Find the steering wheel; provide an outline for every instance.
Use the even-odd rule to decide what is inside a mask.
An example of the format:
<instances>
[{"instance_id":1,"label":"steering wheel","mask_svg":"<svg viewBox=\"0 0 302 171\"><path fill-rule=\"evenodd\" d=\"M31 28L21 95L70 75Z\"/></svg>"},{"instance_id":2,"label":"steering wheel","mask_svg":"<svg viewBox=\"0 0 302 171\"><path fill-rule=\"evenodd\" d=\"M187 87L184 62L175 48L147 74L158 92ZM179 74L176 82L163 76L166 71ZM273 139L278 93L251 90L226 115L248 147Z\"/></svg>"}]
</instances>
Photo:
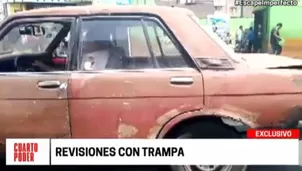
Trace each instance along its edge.
<instances>
[{"instance_id":1,"label":"steering wheel","mask_svg":"<svg viewBox=\"0 0 302 171\"><path fill-rule=\"evenodd\" d=\"M14 60L14 67L15 67L17 71L19 71L18 62L19 56L16 56Z\"/></svg>"},{"instance_id":2,"label":"steering wheel","mask_svg":"<svg viewBox=\"0 0 302 171\"><path fill-rule=\"evenodd\" d=\"M20 56L16 56L18 57L15 57L14 62L14 66L18 72L34 72L39 70L39 68L37 67L28 65L27 67L27 65L23 67L23 66L18 64Z\"/></svg>"}]
</instances>

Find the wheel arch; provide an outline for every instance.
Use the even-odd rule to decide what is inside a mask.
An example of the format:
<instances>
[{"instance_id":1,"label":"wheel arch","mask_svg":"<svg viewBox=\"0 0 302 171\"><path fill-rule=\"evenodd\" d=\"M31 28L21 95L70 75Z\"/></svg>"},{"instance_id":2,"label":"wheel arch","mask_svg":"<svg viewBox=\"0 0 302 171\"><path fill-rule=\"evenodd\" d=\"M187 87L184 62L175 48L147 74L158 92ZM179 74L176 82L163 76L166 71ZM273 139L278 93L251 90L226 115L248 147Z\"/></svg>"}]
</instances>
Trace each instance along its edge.
<instances>
[{"instance_id":1,"label":"wheel arch","mask_svg":"<svg viewBox=\"0 0 302 171\"><path fill-rule=\"evenodd\" d=\"M234 113L226 111L218 110L205 110L199 109L201 110L189 111L188 111L181 113L161 124L159 124L154 127L150 129L149 133L148 138L164 138L180 127L181 127L187 124L191 124L193 122L199 122L207 120L210 120L214 122L219 122L226 125L227 126L233 127L239 132L243 132L247 130L249 128L254 128L258 127L254 120L244 115L238 113Z\"/></svg>"},{"instance_id":2,"label":"wheel arch","mask_svg":"<svg viewBox=\"0 0 302 171\"><path fill-rule=\"evenodd\" d=\"M282 122L280 126L282 128L290 128L288 129L298 128L296 127L301 128L302 126L302 105L298 105L293 107L288 111L288 114L284 120Z\"/></svg>"}]
</instances>

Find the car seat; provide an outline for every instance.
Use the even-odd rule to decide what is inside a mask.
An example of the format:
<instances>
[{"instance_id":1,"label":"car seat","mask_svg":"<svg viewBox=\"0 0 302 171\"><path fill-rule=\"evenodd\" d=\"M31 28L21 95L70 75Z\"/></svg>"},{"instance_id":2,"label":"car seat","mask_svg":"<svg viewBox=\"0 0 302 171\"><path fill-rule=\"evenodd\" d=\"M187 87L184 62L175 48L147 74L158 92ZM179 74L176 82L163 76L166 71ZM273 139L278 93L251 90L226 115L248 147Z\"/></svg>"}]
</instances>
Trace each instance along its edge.
<instances>
[{"instance_id":1,"label":"car seat","mask_svg":"<svg viewBox=\"0 0 302 171\"><path fill-rule=\"evenodd\" d=\"M124 59L126 55L125 56L125 52L124 49L120 47L119 47L114 46L110 47L109 51L109 55L110 55L106 65L106 69L124 69Z\"/></svg>"}]
</instances>

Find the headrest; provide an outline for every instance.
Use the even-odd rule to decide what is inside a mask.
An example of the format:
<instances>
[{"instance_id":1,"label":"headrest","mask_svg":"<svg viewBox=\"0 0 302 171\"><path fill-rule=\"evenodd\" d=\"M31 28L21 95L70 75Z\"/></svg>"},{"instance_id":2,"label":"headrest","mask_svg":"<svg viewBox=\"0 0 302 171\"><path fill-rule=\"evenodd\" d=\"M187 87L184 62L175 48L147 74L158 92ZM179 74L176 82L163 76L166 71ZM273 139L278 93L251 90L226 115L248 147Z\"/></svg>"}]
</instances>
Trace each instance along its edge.
<instances>
[{"instance_id":1,"label":"headrest","mask_svg":"<svg viewBox=\"0 0 302 171\"><path fill-rule=\"evenodd\" d=\"M86 44L83 46L87 47L91 46L96 47L101 50L104 49L111 49L113 46L111 41L101 40L95 40L91 41L87 41L83 42Z\"/></svg>"},{"instance_id":2,"label":"headrest","mask_svg":"<svg viewBox=\"0 0 302 171\"><path fill-rule=\"evenodd\" d=\"M97 27L92 27L92 26L85 29L84 27L85 32L84 30L83 34L83 41L106 41L110 40L110 35L112 31L113 30L106 29L106 27L105 27L101 29Z\"/></svg>"}]
</instances>

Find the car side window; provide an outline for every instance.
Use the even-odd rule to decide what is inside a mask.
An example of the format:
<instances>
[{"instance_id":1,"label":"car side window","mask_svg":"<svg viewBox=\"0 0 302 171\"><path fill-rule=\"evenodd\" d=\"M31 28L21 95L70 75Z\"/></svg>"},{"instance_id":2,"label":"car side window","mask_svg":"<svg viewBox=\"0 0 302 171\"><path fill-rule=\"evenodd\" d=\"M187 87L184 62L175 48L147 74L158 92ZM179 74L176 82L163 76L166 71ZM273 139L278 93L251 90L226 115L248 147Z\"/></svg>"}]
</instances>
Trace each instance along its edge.
<instances>
[{"instance_id":1,"label":"car side window","mask_svg":"<svg viewBox=\"0 0 302 171\"><path fill-rule=\"evenodd\" d=\"M172 40L161 26L156 20L151 19L146 20L129 18L130 19L122 18L95 18L91 19L83 20L81 40L81 47L80 66L81 70L129 69L140 69L163 68L171 68L188 67L187 63L185 62L184 57L180 52Z\"/></svg>"},{"instance_id":2,"label":"car side window","mask_svg":"<svg viewBox=\"0 0 302 171\"><path fill-rule=\"evenodd\" d=\"M172 41L166 33L159 25L159 24L151 20L147 21L145 21L148 31L150 39L154 53L157 58L168 58L167 60L173 61L173 58L179 58L180 61L178 61L180 64L185 65L185 61L184 61L182 56L180 52ZM175 67L178 64L174 64Z\"/></svg>"},{"instance_id":3,"label":"car side window","mask_svg":"<svg viewBox=\"0 0 302 171\"><path fill-rule=\"evenodd\" d=\"M56 55L56 49L61 46L60 43L70 30L71 22L66 21L62 22L58 21L38 21L34 22L13 24L8 25L8 30L0 41L0 72L43 72L58 71L62 71L66 70L67 62L66 52L63 56L62 54Z\"/></svg>"},{"instance_id":4,"label":"car side window","mask_svg":"<svg viewBox=\"0 0 302 171\"><path fill-rule=\"evenodd\" d=\"M65 57L65 59L68 55L68 50L69 46L68 46L70 43L69 44L70 40L69 42L70 37L70 33L68 33L64 39L62 39L59 45L55 50L54 55L56 57Z\"/></svg>"},{"instance_id":5,"label":"car side window","mask_svg":"<svg viewBox=\"0 0 302 171\"><path fill-rule=\"evenodd\" d=\"M47 47L58 33L63 27L62 24L47 22L43 23L39 23L35 24L35 26L39 26L45 28L45 33L42 35L37 36L37 35L26 34L26 33L22 34L22 29L23 29L27 26L26 24L22 24L15 27L10 30L4 37L0 42L1 44L0 49L1 47L0 52L1 54L8 53L16 54L29 53L39 53L44 52Z\"/></svg>"}]
</instances>

